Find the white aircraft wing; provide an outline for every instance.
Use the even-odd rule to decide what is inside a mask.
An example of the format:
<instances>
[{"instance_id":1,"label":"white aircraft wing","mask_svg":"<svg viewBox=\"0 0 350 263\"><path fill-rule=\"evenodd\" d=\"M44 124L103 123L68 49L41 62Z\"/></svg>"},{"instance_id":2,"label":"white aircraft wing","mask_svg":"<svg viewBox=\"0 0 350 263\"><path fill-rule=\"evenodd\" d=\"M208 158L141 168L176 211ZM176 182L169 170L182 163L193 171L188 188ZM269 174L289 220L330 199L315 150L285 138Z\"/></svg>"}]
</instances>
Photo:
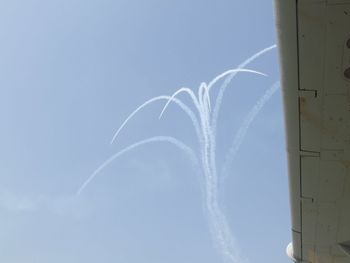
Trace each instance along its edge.
<instances>
[{"instance_id":1,"label":"white aircraft wing","mask_svg":"<svg viewBox=\"0 0 350 263\"><path fill-rule=\"evenodd\" d=\"M290 256L297 262L324 263L350 263L350 257L350 0L275 0L276 6L276 13L285 108L289 169L291 210L292 216L292 245L289 249Z\"/></svg>"}]
</instances>

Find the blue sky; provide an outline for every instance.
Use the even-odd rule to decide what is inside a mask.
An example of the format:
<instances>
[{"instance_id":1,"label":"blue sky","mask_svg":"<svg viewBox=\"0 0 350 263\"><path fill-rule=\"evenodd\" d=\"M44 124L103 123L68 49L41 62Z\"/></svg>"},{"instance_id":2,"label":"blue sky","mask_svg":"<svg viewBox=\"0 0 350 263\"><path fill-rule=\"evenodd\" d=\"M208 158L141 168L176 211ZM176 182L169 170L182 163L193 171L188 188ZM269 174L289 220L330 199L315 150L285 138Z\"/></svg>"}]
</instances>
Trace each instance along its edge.
<instances>
[{"instance_id":1,"label":"blue sky","mask_svg":"<svg viewBox=\"0 0 350 263\"><path fill-rule=\"evenodd\" d=\"M197 150L196 138L190 122L183 113L171 104L163 119L157 120L164 103L156 103L137 115L123 131L115 145L108 144L115 131L133 109L146 100L157 95L172 94L178 87L187 86L196 90L202 81L208 82L218 74L236 66L256 52L276 42L272 1L199 1L122 0L24 1L15 0L0 2L0 118L2 122L0 133L0 261L9 263L102 262L168 262L221 262L221 258L215 249L208 226L198 175L185 155L173 146L165 144L151 144L133 151L117 160L97 177L78 198L75 192L88 176L107 158L127 145L154 135L170 135L178 138ZM288 262L284 249L290 240L289 207L282 103L280 91L269 101L252 124L226 179L222 184L220 200L242 254L251 262ZM242 120L259 97L279 78L277 51L275 50L260 58L248 67L267 73L268 77L259 77L247 74L238 75L226 92L219 121L217 159L219 168ZM187 104L186 96L180 95Z\"/></svg>"}]
</instances>

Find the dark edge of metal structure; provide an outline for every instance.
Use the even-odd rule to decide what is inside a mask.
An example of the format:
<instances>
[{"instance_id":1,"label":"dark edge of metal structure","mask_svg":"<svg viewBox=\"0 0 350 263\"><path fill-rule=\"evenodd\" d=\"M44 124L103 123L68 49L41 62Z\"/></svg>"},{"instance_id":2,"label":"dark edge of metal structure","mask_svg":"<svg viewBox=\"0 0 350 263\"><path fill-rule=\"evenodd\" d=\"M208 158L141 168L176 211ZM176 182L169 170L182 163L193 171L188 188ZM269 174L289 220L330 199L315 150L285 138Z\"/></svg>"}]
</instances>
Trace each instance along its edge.
<instances>
[{"instance_id":1,"label":"dark edge of metal structure","mask_svg":"<svg viewBox=\"0 0 350 263\"><path fill-rule=\"evenodd\" d=\"M281 78L283 96L285 119L286 135L288 158L288 171L290 199L292 227L293 251L293 256L296 261L302 261L301 236L301 164L300 149L301 151L300 132L299 91L300 87L299 72L299 62L298 15L298 0L275 0L275 6L276 22L278 37L278 45L280 58Z\"/></svg>"}]
</instances>

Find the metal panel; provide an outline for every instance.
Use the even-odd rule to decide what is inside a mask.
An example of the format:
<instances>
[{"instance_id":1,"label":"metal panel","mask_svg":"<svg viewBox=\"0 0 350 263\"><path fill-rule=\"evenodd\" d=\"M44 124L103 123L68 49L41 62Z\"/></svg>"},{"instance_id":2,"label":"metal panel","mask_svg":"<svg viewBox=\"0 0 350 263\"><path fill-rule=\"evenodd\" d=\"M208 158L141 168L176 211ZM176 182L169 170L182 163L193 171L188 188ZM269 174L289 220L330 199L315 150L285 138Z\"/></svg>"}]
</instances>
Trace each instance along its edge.
<instances>
[{"instance_id":1,"label":"metal panel","mask_svg":"<svg viewBox=\"0 0 350 263\"><path fill-rule=\"evenodd\" d=\"M350 5L334 1L320 2L300 1L298 7L299 13L298 18L300 89L309 91L308 97L304 91L300 97L300 135L301 149L320 153L319 158L302 158L301 175L302 192L301 215L302 229L301 234L302 252L302 260L316 263L331 262L335 263L344 262L350 263L350 260L338 244L350 239L350 198L344 186L349 179L348 165L350 164L350 131L349 94L350 82L343 73L350 65L350 49L347 45L350 31ZM310 91L317 91L317 96L312 97Z\"/></svg>"},{"instance_id":2,"label":"metal panel","mask_svg":"<svg viewBox=\"0 0 350 263\"><path fill-rule=\"evenodd\" d=\"M290 187L292 211L294 258L299 262L322 263L350 263L350 257L350 123L350 0L306 0L292 1L276 0L279 22L278 21L279 32L284 99L286 113ZM297 16L297 21L293 20L293 15ZM297 66L295 63L294 54L297 59ZM282 15L287 18L281 19Z\"/></svg>"}]
</instances>

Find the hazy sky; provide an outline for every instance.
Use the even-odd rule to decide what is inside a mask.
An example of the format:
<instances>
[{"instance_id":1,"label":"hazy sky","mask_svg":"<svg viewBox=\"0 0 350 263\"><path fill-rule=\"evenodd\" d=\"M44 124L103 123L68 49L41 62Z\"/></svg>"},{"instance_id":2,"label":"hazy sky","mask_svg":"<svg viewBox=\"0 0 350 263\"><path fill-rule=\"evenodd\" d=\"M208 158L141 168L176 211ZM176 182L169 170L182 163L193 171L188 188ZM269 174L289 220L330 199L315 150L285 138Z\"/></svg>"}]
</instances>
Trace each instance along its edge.
<instances>
[{"instance_id":1,"label":"hazy sky","mask_svg":"<svg viewBox=\"0 0 350 263\"><path fill-rule=\"evenodd\" d=\"M50 0L0 1L0 164L0 261L8 263L90 263L94 262L161 263L203 263L222 262L210 235L198 175L188 158L174 146L163 143L146 145L123 156L99 174L78 198L75 193L87 177L107 158L122 148L139 140L156 135L170 135L180 139L196 150L198 146L190 120L176 107L171 104L163 119L157 120L164 103L155 103L136 116L122 132L114 145L108 144L114 133L130 112L147 99L159 95L171 95L178 87L187 86L196 90L202 81L207 82L220 73L236 66L256 52L276 42L272 1L251 0L243 1L221 0L210 1L188 0ZM290 240L289 204L281 95L279 91L269 101L252 124L226 179L222 184L220 200L240 249L249 262L290 262L285 255L285 249ZM226 92L219 121L217 159L219 168L232 141L245 116L260 96L279 78L277 53L276 49L258 59L248 68L265 72L269 77L259 77L247 74L238 75ZM179 95L187 103L186 95Z\"/></svg>"}]
</instances>

